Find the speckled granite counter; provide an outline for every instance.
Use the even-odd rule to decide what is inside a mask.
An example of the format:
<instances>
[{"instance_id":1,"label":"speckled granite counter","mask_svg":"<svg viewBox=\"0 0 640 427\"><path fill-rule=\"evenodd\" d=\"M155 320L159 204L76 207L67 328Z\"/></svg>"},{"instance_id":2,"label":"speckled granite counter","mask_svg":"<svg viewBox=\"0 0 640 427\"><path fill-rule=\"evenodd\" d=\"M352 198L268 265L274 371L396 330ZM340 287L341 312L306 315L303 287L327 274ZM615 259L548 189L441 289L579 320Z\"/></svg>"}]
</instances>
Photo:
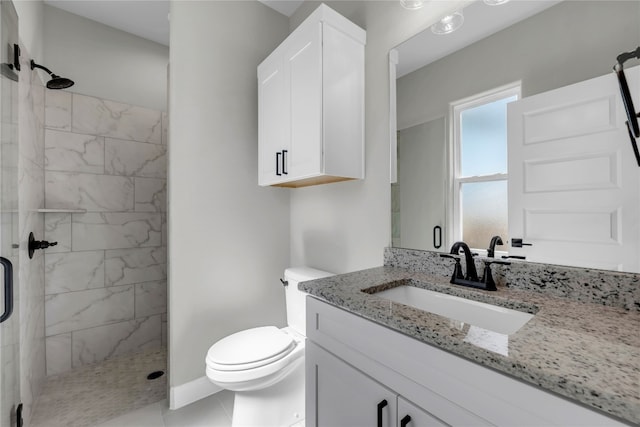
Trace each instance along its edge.
<instances>
[{"instance_id":1,"label":"speckled granite counter","mask_svg":"<svg viewBox=\"0 0 640 427\"><path fill-rule=\"evenodd\" d=\"M574 300L550 293L500 286L497 293L450 285L447 277L395 267L381 267L302 283L300 289L343 309L439 348L520 379L632 423L640 423L640 311ZM407 284L535 314L520 330L510 335L485 337L470 333L470 326L375 296L374 292L403 284Z\"/></svg>"}]
</instances>

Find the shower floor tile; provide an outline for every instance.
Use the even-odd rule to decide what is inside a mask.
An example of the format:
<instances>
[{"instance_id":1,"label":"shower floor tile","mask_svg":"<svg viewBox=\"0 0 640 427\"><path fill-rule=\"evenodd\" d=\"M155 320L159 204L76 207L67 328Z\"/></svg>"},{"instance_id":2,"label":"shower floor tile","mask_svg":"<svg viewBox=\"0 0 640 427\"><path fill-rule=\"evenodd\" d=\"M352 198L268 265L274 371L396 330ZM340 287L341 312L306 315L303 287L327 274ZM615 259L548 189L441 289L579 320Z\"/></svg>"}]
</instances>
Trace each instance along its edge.
<instances>
[{"instance_id":1,"label":"shower floor tile","mask_svg":"<svg viewBox=\"0 0 640 427\"><path fill-rule=\"evenodd\" d=\"M91 427L135 410L149 406L166 398L166 374L155 380L146 380L147 375L154 371L161 370L166 372L166 350L162 348L112 358L97 364L85 366L63 374L51 376L47 378L41 394L36 403L30 427Z\"/></svg>"}]
</instances>

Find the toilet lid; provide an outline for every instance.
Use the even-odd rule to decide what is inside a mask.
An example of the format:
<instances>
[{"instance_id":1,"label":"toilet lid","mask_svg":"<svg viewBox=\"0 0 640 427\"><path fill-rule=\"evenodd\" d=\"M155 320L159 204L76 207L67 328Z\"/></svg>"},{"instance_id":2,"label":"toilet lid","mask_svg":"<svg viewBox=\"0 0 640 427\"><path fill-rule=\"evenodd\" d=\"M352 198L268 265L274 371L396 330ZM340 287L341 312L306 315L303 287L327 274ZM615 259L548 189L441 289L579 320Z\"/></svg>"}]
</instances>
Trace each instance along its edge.
<instances>
[{"instance_id":1,"label":"toilet lid","mask_svg":"<svg viewBox=\"0 0 640 427\"><path fill-rule=\"evenodd\" d=\"M238 370L258 367L282 358L293 350L295 343L292 337L274 326L266 326L244 330L226 337L215 343L209 350L207 354L207 362L212 368L223 370Z\"/></svg>"}]
</instances>

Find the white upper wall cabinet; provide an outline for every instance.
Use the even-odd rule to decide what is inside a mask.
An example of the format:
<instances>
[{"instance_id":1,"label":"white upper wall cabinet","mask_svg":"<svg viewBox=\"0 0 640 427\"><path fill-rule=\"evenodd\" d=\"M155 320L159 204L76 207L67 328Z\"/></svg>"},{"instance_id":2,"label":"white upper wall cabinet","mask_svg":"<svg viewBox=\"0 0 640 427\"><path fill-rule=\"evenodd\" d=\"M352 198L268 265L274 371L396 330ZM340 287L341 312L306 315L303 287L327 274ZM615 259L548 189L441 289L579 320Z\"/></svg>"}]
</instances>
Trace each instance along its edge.
<instances>
[{"instance_id":1,"label":"white upper wall cabinet","mask_svg":"<svg viewBox=\"0 0 640 427\"><path fill-rule=\"evenodd\" d=\"M364 178L364 48L367 32L322 3L269 57L258 66L259 130L259 186L301 187L347 180Z\"/></svg>"}]
</instances>

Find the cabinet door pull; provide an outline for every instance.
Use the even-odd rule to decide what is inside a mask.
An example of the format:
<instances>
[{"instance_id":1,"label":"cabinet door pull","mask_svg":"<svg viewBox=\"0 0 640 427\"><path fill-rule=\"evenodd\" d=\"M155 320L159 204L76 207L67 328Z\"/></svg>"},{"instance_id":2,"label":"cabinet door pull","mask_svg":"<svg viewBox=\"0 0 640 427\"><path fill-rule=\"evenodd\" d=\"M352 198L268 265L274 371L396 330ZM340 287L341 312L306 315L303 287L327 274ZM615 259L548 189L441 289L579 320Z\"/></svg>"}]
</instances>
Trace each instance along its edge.
<instances>
[{"instance_id":1,"label":"cabinet door pull","mask_svg":"<svg viewBox=\"0 0 640 427\"><path fill-rule=\"evenodd\" d=\"M433 228L433 245L435 249L439 249L442 245L442 230L441 226L438 225Z\"/></svg>"},{"instance_id":2,"label":"cabinet door pull","mask_svg":"<svg viewBox=\"0 0 640 427\"><path fill-rule=\"evenodd\" d=\"M285 175L289 174L288 173L286 169L287 156L288 150L282 150L282 173Z\"/></svg>"},{"instance_id":3,"label":"cabinet door pull","mask_svg":"<svg viewBox=\"0 0 640 427\"><path fill-rule=\"evenodd\" d=\"M280 157L282 154L282 152L277 152L276 155L276 174L277 176L281 176L282 175L280 172Z\"/></svg>"},{"instance_id":4,"label":"cabinet door pull","mask_svg":"<svg viewBox=\"0 0 640 427\"><path fill-rule=\"evenodd\" d=\"M13 311L13 269L11 261L3 257L0 257L0 263L4 269L4 311L0 318L0 324L6 320L10 317Z\"/></svg>"},{"instance_id":5,"label":"cabinet door pull","mask_svg":"<svg viewBox=\"0 0 640 427\"><path fill-rule=\"evenodd\" d=\"M406 427L409 423L411 421L411 417L408 415L405 416L405 417L401 419L400 423L400 427Z\"/></svg>"},{"instance_id":6,"label":"cabinet door pull","mask_svg":"<svg viewBox=\"0 0 640 427\"><path fill-rule=\"evenodd\" d=\"M377 427L382 427L383 423L382 420L382 416L383 408L387 406L388 404L387 400L385 399L384 399L378 403L377 406Z\"/></svg>"}]
</instances>

